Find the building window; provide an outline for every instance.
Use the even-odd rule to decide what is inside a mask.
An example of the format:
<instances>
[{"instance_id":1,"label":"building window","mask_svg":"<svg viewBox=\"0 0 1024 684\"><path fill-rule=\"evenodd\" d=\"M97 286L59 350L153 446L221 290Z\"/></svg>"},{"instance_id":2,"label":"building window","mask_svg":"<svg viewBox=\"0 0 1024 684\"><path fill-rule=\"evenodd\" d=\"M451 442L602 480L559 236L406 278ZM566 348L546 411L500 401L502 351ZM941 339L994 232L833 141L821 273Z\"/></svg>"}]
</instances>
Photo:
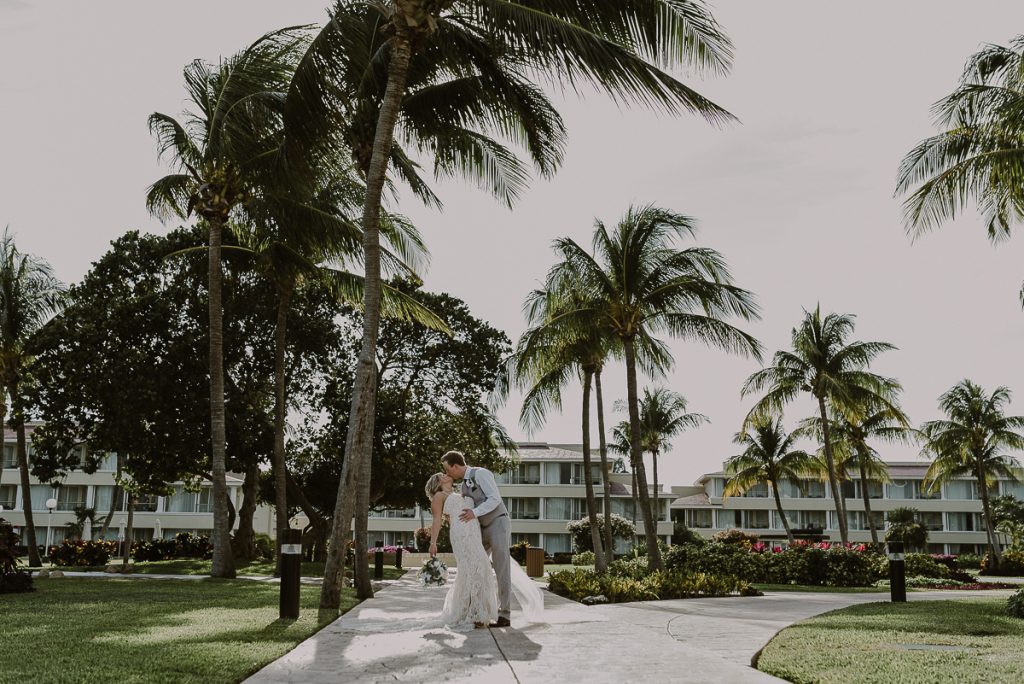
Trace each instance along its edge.
<instances>
[{"instance_id":1,"label":"building window","mask_svg":"<svg viewBox=\"0 0 1024 684\"><path fill-rule=\"evenodd\" d=\"M195 512L199 493L188 491L183 486L176 486L173 494L165 498L164 503L164 509L166 512L187 513L191 513Z\"/></svg>"},{"instance_id":2,"label":"building window","mask_svg":"<svg viewBox=\"0 0 1024 684\"><path fill-rule=\"evenodd\" d=\"M12 510L18 507L16 499L17 489L17 485L2 485L0 488L0 506L2 506L4 510Z\"/></svg>"},{"instance_id":3,"label":"building window","mask_svg":"<svg viewBox=\"0 0 1024 684\"><path fill-rule=\"evenodd\" d=\"M117 453L104 453L99 462L97 470L99 471L112 472L116 472L117 460Z\"/></svg>"},{"instance_id":4,"label":"building window","mask_svg":"<svg viewBox=\"0 0 1024 684\"><path fill-rule=\"evenodd\" d=\"M684 514L684 521L687 527L698 529L708 529L713 527L713 510L705 508L704 509L685 509Z\"/></svg>"},{"instance_id":5,"label":"building window","mask_svg":"<svg viewBox=\"0 0 1024 684\"><path fill-rule=\"evenodd\" d=\"M981 514L968 512L951 512L947 514L948 531L985 531Z\"/></svg>"},{"instance_id":6,"label":"building window","mask_svg":"<svg viewBox=\"0 0 1024 684\"><path fill-rule=\"evenodd\" d=\"M213 512L213 506L212 487L202 487L199 493L199 498L196 511L202 513L208 513Z\"/></svg>"},{"instance_id":7,"label":"building window","mask_svg":"<svg viewBox=\"0 0 1024 684\"><path fill-rule=\"evenodd\" d=\"M3 469L14 469L18 467L15 445L4 445L3 452Z\"/></svg>"},{"instance_id":8,"label":"building window","mask_svg":"<svg viewBox=\"0 0 1024 684\"><path fill-rule=\"evenodd\" d=\"M78 485L70 486L67 485L57 488L57 510L62 511L73 511L78 507L84 508L86 504L86 499L87 487L83 485Z\"/></svg>"},{"instance_id":9,"label":"building window","mask_svg":"<svg viewBox=\"0 0 1024 684\"><path fill-rule=\"evenodd\" d=\"M887 494L889 499L901 499L912 500L917 499L932 500L941 498L941 489L934 492L927 492L924 488L924 481L921 479L898 479L887 485Z\"/></svg>"},{"instance_id":10,"label":"building window","mask_svg":"<svg viewBox=\"0 0 1024 684\"><path fill-rule=\"evenodd\" d=\"M847 511L847 523L848 529L861 531L870 529L865 511ZM881 530L885 528L884 516L883 512L873 511L871 516L876 530Z\"/></svg>"},{"instance_id":11,"label":"building window","mask_svg":"<svg viewBox=\"0 0 1024 684\"><path fill-rule=\"evenodd\" d=\"M825 486L822 481L809 479L804 479L797 482L786 480L779 483L779 492L781 498L824 498L825 494Z\"/></svg>"},{"instance_id":12,"label":"building window","mask_svg":"<svg viewBox=\"0 0 1024 684\"><path fill-rule=\"evenodd\" d=\"M511 540L513 545L525 542L527 543L532 547L540 547L540 535L537 533L512 533Z\"/></svg>"},{"instance_id":13,"label":"building window","mask_svg":"<svg viewBox=\"0 0 1024 684\"><path fill-rule=\"evenodd\" d=\"M977 480L954 480L946 484L946 490L947 498L957 500L975 500L980 499Z\"/></svg>"},{"instance_id":14,"label":"building window","mask_svg":"<svg viewBox=\"0 0 1024 684\"><path fill-rule=\"evenodd\" d=\"M571 536L568 534L544 534L543 543L545 552L550 554L570 552L572 550L571 543Z\"/></svg>"},{"instance_id":15,"label":"building window","mask_svg":"<svg viewBox=\"0 0 1024 684\"><path fill-rule=\"evenodd\" d=\"M111 506L115 485L98 485L94 487L94 493L93 508L100 514L105 514L111 510Z\"/></svg>"},{"instance_id":16,"label":"building window","mask_svg":"<svg viewBox=\"0 0 1024 684\"><path fill-rule=\"evenodd\" d=\"M627 519L632 520L634 516L634 504L632 498L613 498L611 504L611 512Z\"/></svg>"},{"instance_id":17,"label":"building window","mask_svg":"<svg viewBox=\"0 0 1024 684\"><path fill-rule=\"evenodd\" d=\"M572 503L572 499L561 497L550 497L545 499L544 508L544 518L551 520L573 520L572 514L573 512Z\"/></svg>"},{"instance_id":18,"label":"building window","mask_svg":"<svg viewBox=\"0 0 1024 684\"><path fill-rule=\"evenodd\" d=\"M742 496L746 498L764 498L768 497L768 485L764 482L759 482L745 491Z\"/></svg>"},{"instance_id":19,"label":"building window","mask_svg":"<svg viewBox=\"0 0 1024 684\"><path fill-rule=\"evenodd\" d=\"M573 463L571 466L570 484L579 485L585 485L585 476L586 472L583 463ZM602 484L601 469L600 465L596 465L592 464L591 471L594 486Z\"/></svg>"},{"instance_id":20,"label":"building window","mask_svg":"<svg viewBox=\"0 0 1024 684\"><path fill-rule=\"evenodd\" d=\"M1020 501L1024 501L1024 481L1013 482L1008 480L1003 480L1001 483L1001 493L1005 495L1013 495Z\"/></svg>"},{"instance_id":21,"label":"building window","mask_svg":"<svg viewBox=\"0 0 1024 684\"><path fill-rule=\"evenodd\" d=\"M863 499L863 481L859 480L852 480L844 481L841 486L843 497L847 499ZM869 499L881 499L883 490L881 482L870 480L868 482L868 491Z\"/></svg>"},{"instance_id":22,"label":"building window","mask_svg":"<svg viewBox=\"0 0 1024 684\"><path fill-rule=\"evenodd\" d=\"M540 484L541 480L540 472L541 468L541 463L522 463L517 467L505 473L497 474L495 479L498 484L504 484L517 485L524 484L531 485Z\"/></svg>"},{"instance_id":23,"label":"building window","mask_svg":"<svg viewBox=\"0 0 1024 684\"><path fill-rule=\"evenodd\" d=\"M723 497L724 485L725 480L722 478L712 478L710 481L710 496L715 497Z\"/></svg>"},{"instance_id":24,"label":"building window","mask_svg":"<svg viewBox=\"0 0 1024 684\"><path fill-rule=\"evenodd\" d=\"M740 519L741 524L739 526L745 529L767 529L769 526L769 510L744 510Z\"/></svg>"},{"instance_id":25,"label":"building window","mask_svg":"<svg viewBox=\"0 0 1024 684\"><path fill-rule=\"evenodd\" d=\"M31 485L30 489L32 508L33 511L47 511L46 502L48 499L53 498L53 488L48 485Z\"/></svg>"},{"instance_id":26,"label":"building window","mask_svg":"<svg viewBox=\"0 0 1024 684\"><path fill-rule=\"evenodd\" d=\"M540 507L538 498L533 497L531 498L508 498L506 501L510 518L518 520L537 520L540 516Z\"/></svg>"},{"instance_id":27,"label":"building window","mask_svg":"<svg viewBox=\"0 0 1024 684\"><path fill-rule=\"evenodd\" d=\"M791 529L797 530L816 529L823 530L826 526L826 512L822 511L804 510L798 511L786 510L785 515ZM777 511L773 511L774 529L784 529L781 518Z\"/></svg>"}]
</instances>

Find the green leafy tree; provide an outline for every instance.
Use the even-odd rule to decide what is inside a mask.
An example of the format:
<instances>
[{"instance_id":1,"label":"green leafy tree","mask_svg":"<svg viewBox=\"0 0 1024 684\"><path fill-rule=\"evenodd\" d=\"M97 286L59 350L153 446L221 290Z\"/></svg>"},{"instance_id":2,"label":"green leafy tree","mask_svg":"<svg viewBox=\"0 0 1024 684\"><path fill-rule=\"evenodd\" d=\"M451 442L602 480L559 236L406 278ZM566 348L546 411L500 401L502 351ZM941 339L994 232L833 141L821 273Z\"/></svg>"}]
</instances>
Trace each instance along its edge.
<instances>
[{"instance_id":1,"label":"green leafy tree","mask_svg":"<svg viewBox=\"0 0 1024 684\"><path fill-rule=\"evenodd\" d=\"M926 526L921 523L917 509L909 507L899 507L887 512L888 527L885 538L887 542L894 541L903 543L906 549L924 549L927 543L929 532Z\"/></svg>"},{"instance_id":2,"label":"green leafy tree","mask_svg":"<svg viewBox=\"0 0 1024 684\"><path fill-rule=\"evenodd\" d=\"M988 44L968 59L956 89L933 106L936 123L941 132L920 142L901 162L896 193L910 195L903 204L907 231L916 236L956 217L970 202L976 204L984 218L990 240L997 242L1009 237L1012 226L1024 219L1024 35L1018 35L1005 46Z\"/></svg>"},{"instance_id":3,"label":"green leafy tree","mask_svg":"<svg viewBox=\"0 0 1024 684\"><path fill-rule=\"evenodd\" d=\"M705 7L695 2L660 0L586 4L454 1L395 0L385 3L339 0L331 16L339 28L335 64L345 64L372 51L372 73L380 79L365 79L363 68L347 83L385 83L369 97L352 98L353 106L375 111L377 120L358 137L364 146L366 192L363 209L365 266L364 337L350 408L352 430L346 448L349 458L341 483L321 601L323 608L337 608L340 601L341 540L347 536L354 511L364 517L369 485L375 391L373 367L380 320L379 219L388 166L395 155L396 127L401 119L409 125L398 132L422 145L436 160L440 171L475 178L502 197L526 179L503 148L494 148L481 133L497 132L524 143L541 174L552 174L560 158L560 146L545 143L558 140L559 123L549 110L523 104L538 99L539 90L527 86L535 73L560 83L593 84L623 102L637 102L672 112L695 111L714 121L727 121L731 116L662 69L685 65L700 71L725 71L731 57L731 46ZM403 105L418 94L420 107L433 107L438 113L429 126L418 130L404 114ZM432 97L422 73L436 74L431 83L461 81L442 98ZM530 98L510 96L509 83L519 83ZM356 28L367 24L376 28L372 34ZM365 542L357 533L357 554ZM412 93L408 88L416 83L425 84ZM359 594L373 594L367 585Z\"/></svg>"},{"instance_id":4,"label":"green leafy tree","mask_svg":"<svg viewBox=\"0 0 1024 684\"><path fill-rule=\"evenodd\" d=\"M784 407L803 393L809 394L817 401L827 473L833 497L843 543L849 542L848 529L839 482L839 472L833 449L834 438L828 411L829 406L842 413L856 413L857 407L871 405L893 407L892 399L900 388L896 381L870 372L867 368L878 355L896 347L886 342L847 342L854 326L854 316L829 314L822 318L819 305L813 312L806 312L800 326L792 331L792 350L776 351L771 364L749 376L743 386L742 395L763 394L748 414L747 425L762 416L779 415Z\"/></svg>"},{"instance_id":5,"label":"green leafy tree","mask_svg":"<svg viewBox=\"0 0 1024 684\"><path fill-rule=\"evenodd\" d=\"M588 551L593 551L592 544L594 538L602 538L605 533L604 526L610 521L613 539L631 541L636 534L635 525L623 517L613 513L609 518L601 517L597 519L597 525L602 528L595 536L591 530L592 521L589 517L567 523L567 531L572 535L574 552L578 553Z\"/></svg>"},{"instance_id":6,"label":"green leafy tree","mask_svg":"<svg viewBox=\"0 0 1024 684\"><path fill-rule=\"evenodd\" d=\"M567 237L556 241L556 251L560 259L553 277L577 282L587 296L581 307L561 315L559 325L569 330L584 330L595 325L610 332L622 346L627 376L627 407L629 412L631 459L635 468L648 554L655 570L663 567L642 454L643 437L637 383L638 350L660 350L660 367L670 366L671 358L655 335L665 333L675 337L699 341L735 354L760 356L760 344L751 336L725 321L734 316L747 321L758 316L753 294L734 285L722 255L706 247L675 248L676 239L693 236L696 224L692 218L653 206L633 207L611 231L598 220L593 238L594 256Z\"/></svg>"},{"instance_id":7,"label":"green leafy tree","mask_svg":"<svg viewBox=\"0 0 1024 684\"><path fill-rule=\"evenodd\" d=\"M31 494L25 432L25 400L22 393L33 359L28 347L32 338L63 305L64 285L54 277L48 263L37 257L18 251L13 236L6 228L0 240L0 427L9 416L10 425L16 433L16 453L21 482L22 502L30 567L40 567L41 561L38 552L32 513Z\"/></svg>"},{"instance_id":8,"label":"green leafy tree","mask_svg":"<svg viewBox=\"0 0 1024 684\"><path fill-rule=\"evenodd\" d=\"M922 425L920 430L924 443L922 454L934 459L925 476L925 484L932 491L937 491L945 484L956 478L970 476L976 480L980 495L989 546L997 566L1001 558L1000 547L996 538L989 490L1000 476L1016 481L1017 462L1005 451L1024 449L1024 436L1019 431L1024 428L1024 416L1006 416L1005 409L1010 400L1010 391L1002 385L990 393L966 378L939 397L939 407L946 415L945 419L929 421Z\"/></svg>"},{"instance_id":9,"label":"green leafy tree","mask_svg":"<svg viewBox=\"0 0 1024 684\"><path fill-rule=\"evenodd\" d=\"M992 498L993 522L997 530L1010 536L1011 540L1010 549L1024 551L1024 503L1011 494L1007 494Z\"/></svg>"},{"instance_id":10,"label":"green leafy tree","mask_svg":"<svg viewBox=\"0 0 1024 684\"><path fill-rule=\"evenodd\" d=\"M778 512L789 541L793 542L794 538L780 498L779 485L784 481L798 482L813 469L813 457L805 451L792 448L799 436L797 432L787 435L781 418L762 417L752 421L749 428L736 434L733 441L745 448L743 452L729 458L725 465L725 473L730 476L725 484L724 496L738 496L758 484L765 483L771 487Z\"/></svg>"}]
</instances>

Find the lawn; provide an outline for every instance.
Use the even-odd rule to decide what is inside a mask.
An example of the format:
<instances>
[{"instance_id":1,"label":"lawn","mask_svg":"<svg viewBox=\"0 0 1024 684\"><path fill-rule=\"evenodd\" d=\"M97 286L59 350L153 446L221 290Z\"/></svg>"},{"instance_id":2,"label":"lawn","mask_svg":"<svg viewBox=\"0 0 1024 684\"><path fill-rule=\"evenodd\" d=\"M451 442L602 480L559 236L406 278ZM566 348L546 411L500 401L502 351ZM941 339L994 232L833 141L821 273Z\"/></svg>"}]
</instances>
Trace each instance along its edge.
<instances>
[{"instance_id":1,"label":"lawn","mask_svg":"<svg viewBox=\"0 0 1024 684\"><path fill-rule=\"evenodd\" d=\"M768 592L816 592L839 593L889 593L889 588L867 587L839 587L815 585L801 585L757 583L752 585L761 591Z\"/></svg>"},{"instance_id":2,"label":"lawn","mask_svg":"<svg viewBox=\"0 0 1024 684\"><path fill-rule=\"evenodd\" d=\"M921 683L928 682L1024 682L1024 659L1020 656L1024 637L1024 620L1010 617L1005 612L1006 598L980 598L954 601L922 601L903 604L871 603L835 611L803 621L782 631L766 645L757 663L758 670L795 682Z\"/></svg>"},{"instance_id":3,"label":"lawn","mask_svg":"<svg viewBox=\"0 0 1024 684\"><path fill-rule=\"evenodd\" d=\"M164 561L151 561L134 563L134 573L141 574L206 575L210 573L211 561L198 559L177 559ZM236 565L237 575L272 575L274 571L274 562L262 561L240 562ZM322 577L324 572L324 563L316 562L302 562L301 567L301 575L308 577ZM384 579L397 579L404 573L393 566L384 566ZM52 566L56 569L75 571L90 571L103 572L106 566L86 567L60 567ZM120 561L115 561L115 565L120 565ZM372 577L373 568L371 565L370 569Z\"/></svg>"},{"instance_id":4,"label":"lawn","mask_svg":"<svg viewBox=\"0 0 1024 684\"><path fill-rule=\"evenodd\" d=\"M37 592L3 596L3 637L0 641L0 684L31 682L237 682L288 651L336 617L333 613L318 617L319 586L301 587L301 617L295 621L278 620L278 587L250 581L210 580L195 581L68 578L36 581ZM342 613L358 603L350 590L343 591Z\"/></svg>"}]
</instances>

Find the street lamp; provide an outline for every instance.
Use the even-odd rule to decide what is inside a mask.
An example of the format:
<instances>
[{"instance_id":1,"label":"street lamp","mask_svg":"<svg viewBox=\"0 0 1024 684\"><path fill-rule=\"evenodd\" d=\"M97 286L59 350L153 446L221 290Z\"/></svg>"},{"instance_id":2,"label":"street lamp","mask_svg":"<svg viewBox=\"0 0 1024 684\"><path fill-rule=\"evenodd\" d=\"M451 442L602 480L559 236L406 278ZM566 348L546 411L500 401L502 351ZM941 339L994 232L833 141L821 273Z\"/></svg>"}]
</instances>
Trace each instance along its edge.
<instances>
[{"instance_id":1,"label":"street lamp","mask_svg":"<svg viewBox=\"0 0 1024 684\"><path fill-rule=\"evenodd\" d=\"M52 541L52 532L51 528L52 514L57 505L57 500L54 498L50 498L46 500L45 505L48 510L47 540L46 547L46 555L49 556L49 551Z\"/></svg>"}]
</instances>

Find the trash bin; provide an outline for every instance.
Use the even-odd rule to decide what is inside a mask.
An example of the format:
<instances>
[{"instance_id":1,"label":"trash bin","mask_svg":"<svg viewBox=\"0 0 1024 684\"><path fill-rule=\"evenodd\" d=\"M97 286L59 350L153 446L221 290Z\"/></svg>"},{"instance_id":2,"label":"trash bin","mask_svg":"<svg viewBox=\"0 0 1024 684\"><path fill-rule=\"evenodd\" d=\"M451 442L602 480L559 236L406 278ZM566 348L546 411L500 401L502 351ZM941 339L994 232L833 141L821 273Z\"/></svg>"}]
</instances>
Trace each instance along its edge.
<instances>
[{"instance_id":1,"label":"trash bin","mask_svg":"<svg viewBox=\"0 0 1024 684\"><path fill-rule=\"evenodd\" d=\"M529 577L542 577L544 573L544 561L545 557L543 548L533 547L529 547L526 551L526 572Z\"/></svg>"}]
</instances>

